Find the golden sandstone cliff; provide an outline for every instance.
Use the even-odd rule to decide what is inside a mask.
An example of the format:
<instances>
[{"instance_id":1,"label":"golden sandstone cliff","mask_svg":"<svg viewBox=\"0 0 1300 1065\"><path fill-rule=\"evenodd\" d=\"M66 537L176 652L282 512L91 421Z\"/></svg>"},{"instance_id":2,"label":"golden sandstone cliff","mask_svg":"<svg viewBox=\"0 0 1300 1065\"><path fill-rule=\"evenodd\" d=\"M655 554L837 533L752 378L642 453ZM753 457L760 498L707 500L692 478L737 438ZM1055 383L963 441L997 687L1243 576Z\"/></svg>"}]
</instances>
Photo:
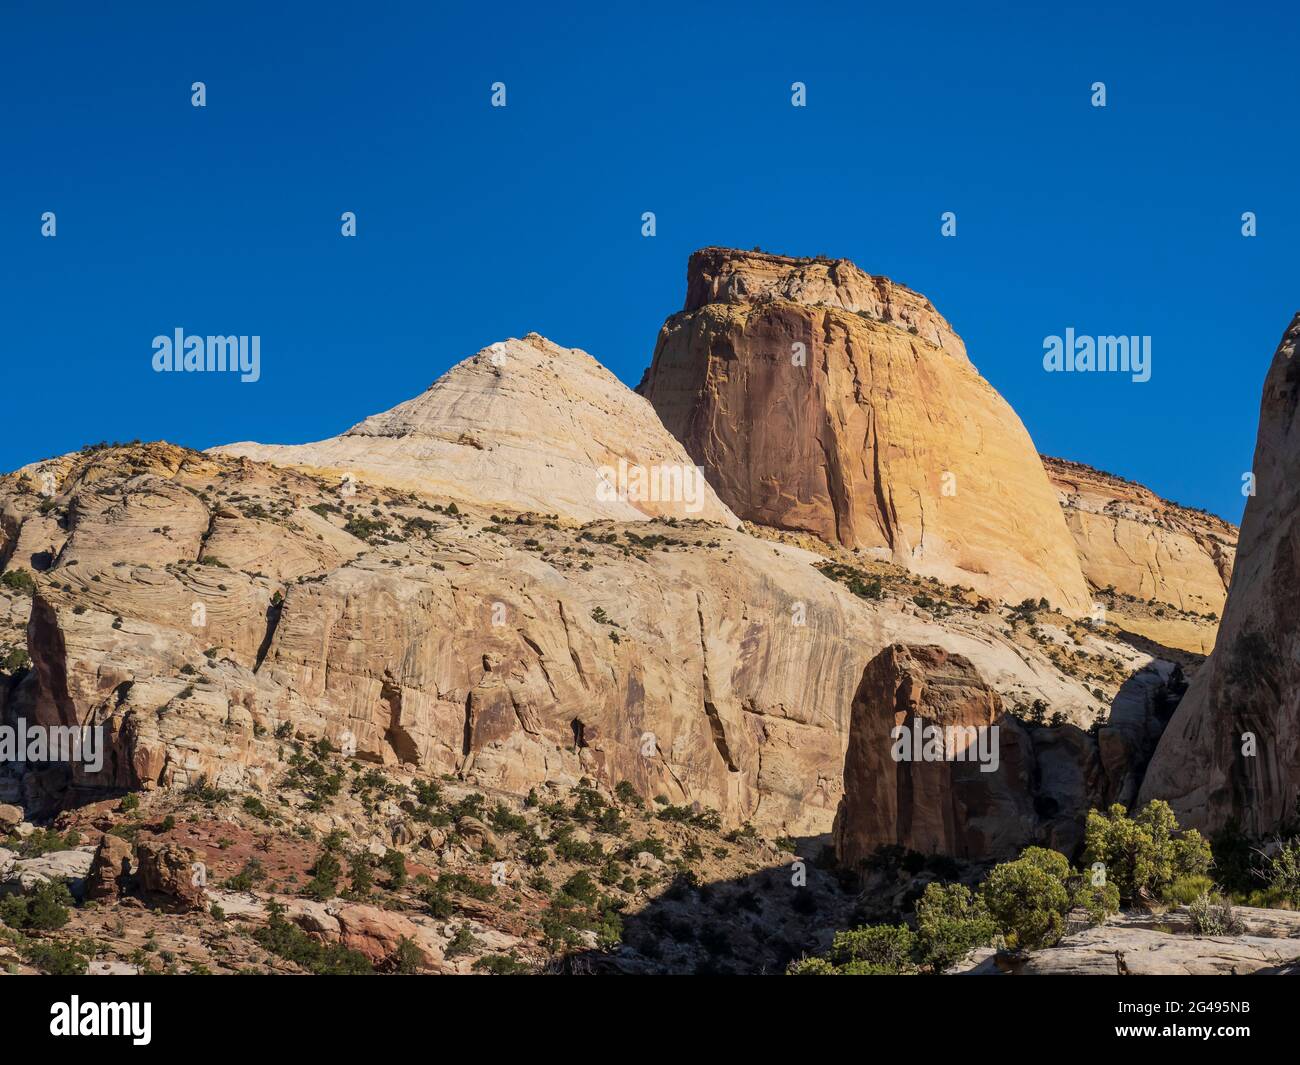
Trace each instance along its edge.
<instances>
[{"instance_id":1,"label":"golden sandstone cliff","mask_svg":"<svg viewBox=\"0 0 1300 1065\"><path fill-rule=\"evenodd\" d=\"M1068 526L1076 543L1085 578L1095 588L1113 587L1119 593L1168 604L1207 615L1221 615L1236 552L1237 528L1217 516L1169 502L1137 483L1066 460L1046 457L1042 459L1053 486L1057 489Z\"/></svg>"},{"instance_id":2,"label":"golden sandstone cliff","mask_svg":"<svg viewBox=\"0 0 1300 1065\"><path fill-rule=\"evenodd\" d=\"M874 711L867 669L891 646L938 648L1003 708L1027 794L1005 775L964 800L952 829L937 834L930 804L890 820L896 841L991 854L1026 836L1073 846L1082 809L1101 800L1131 801L1159 727L1158 704L1173 665L1134 648L1116 626L1078 624L1101 581L1165 596L1193 572L1209 597L1204 559L1156 543L1157 573L1131 545L1132 575L1102 535L1128 544L1162 521L1198 544L1198 526L1129 485L1112 507L1113 487L1049 460L1055 489L1016 415L970 365L960 340L924 297L848 264L706 249L691 259L686 310L666 323L639 397L585 353L532 336L484 348L414 398L331 439L308 445L235 444L203 454L163 444L91 448L0 478L0 569L30 575L31 598L0 588L0 652L21 645L32 666L0 684L0 711L45 724L103 724L112 742L103 773L77 772L78 789L186 786L201 780L263 794L284 770L285 737L324 738L363 761L520 795L545 782L630 783L639 795L718 810L724 822L798 836L828 833L841 801L854 718ZM655 499L627 492L620 468L690 470L701 462L710 483ZM1057 720L1014 721L1036 703Z\"/></svg>"},{"instance_id":3,"label":"golden sandstone cliff","mask_svg":"<svg viewBox=\"0 0 1300 1065\"><path fill-rule=\"evenodd\" d=\"M1162 645L1207 655L1212 648L1236 554L1237 528L1214 515L1169 502L1139 484L1077 463L1043 456L1044 465L1059 498L1088 584L1108 608L1120 611L1125 628ZM1148 609L1135 609L1134 604L1146 604Z\"/></svg>"},{"instance_id":4,"label":"golden sandstone cliff","mask_svg":"<svg viewBox=\"0 0 1300 1065\"><path fill-rule=\"evenodd\" d=\"M1300 645L1297 640L1300 586L1300 459L1300 362L1295 358L1300 335L1299 314L1286 330L1265 378L1254 461L1255 494L1248 499L1241 528L1239 554L1213 654L1198 673L1161 740L1142 787L1143 799L1166 798L1184 823L1217 829L1234 818L1251 833L1273 832L1284 818L1293 817L1300 790Z\"/></svg>"},{"instance_id":5,"label":"golden sandstone cliff","mask_svg":"<svg viewBox=\"0 0 1300 1065\"><path fill-rule=\"evenodd\" d=\"M925 297L883 278L871 277L845 260L806 260L708 247L690 257L685 308L665 323L640 390L706 474L721 498L743 520L813 535L1007 602L1043 598L1072 614L1086 613L1090 601L1071 537L1032 441L1012 409L970 364L961 341Z\"/></svg>"}]
</instances>

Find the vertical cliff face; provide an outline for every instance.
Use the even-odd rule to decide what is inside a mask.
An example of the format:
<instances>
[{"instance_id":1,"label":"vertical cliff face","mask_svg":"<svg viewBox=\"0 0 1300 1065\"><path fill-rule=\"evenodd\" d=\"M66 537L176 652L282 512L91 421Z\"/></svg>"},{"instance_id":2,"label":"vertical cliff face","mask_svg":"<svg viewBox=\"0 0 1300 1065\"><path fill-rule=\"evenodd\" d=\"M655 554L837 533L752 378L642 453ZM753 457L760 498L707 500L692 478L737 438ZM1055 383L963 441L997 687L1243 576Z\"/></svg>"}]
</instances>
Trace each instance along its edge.
<instances>
[{"instance_id":1,"label":"vertical cliff face","mask_svg":"<svg viewBox=\"0 0 1300 1065\"><path fill-rule=\"evenodd\" d=\"M1031 838L1035 827L1026 734L1010 719L1005 722L1006 734L989 728L1004 715L1000 698L983 681L969 660L934 646L890 646L868 664L853 701L842 798L834 825L834 844L839 862L853 868L880 847L897 844L916 851L979 859L1012 852ZM919 740L923 729L931 727L961 739L952 761ZM984 755L997 748L997 772L983 773L977 761L981 753L980 732L996 738ZM919 742L902 747L913 731Z\"/></svg>"},{"instance_id":2,"label":"vertical cliff face","mask_svg":"<svg viewBox=\"0 0 1300 1065\"><path fill-rule=\"evenodd\" d=\"M1248 501L1243 520L1235 569L1213 655L1198 673L1159 744L1141 791L1142 800L1168 799L1182 823L1213 830L1235 817L1251 832L1267 832L1292 811L1300 786L1300 412L1300 361L1296 357L1300 318L1298 314L1282 338L1265 381L1253 468L1257 493Z\"/></svg>"},{"instance_id":3,"label":"vertical cliff face","mask_svg":"<svg viewBox=\"0 0 1300 1065\"><path fill-rule=\"evenodd\" d=\"M1086 811L1118 802L1131 805L1153 727L1149 698L1131 697L1118 704L1110 720L1095 737L1070 724L1044 727L1026 724L1004 711L1003 701L968 658L934 645L892 644L866 665L852 702L842 792L832 831L837 860L853 869L884 845L975 860L1013 857L1028 843L1047 846L1072 856L1081 851ZM1154 670L1143 679L1151 696L1162 689L1167 676Z\"/></svg>"},{"instance_id":4,"label":"vertical cliff face","mask_svg":"<svg viewBox=\"0 0 1300 1065\"><path fill-rule=\"evenodd\" d=\"M846 261L806 260L710 248L691 256L685 309L664 323L651 366L639 388L706 475L724 502L744 520L814 535L901 564L911 570L1009 601L1043 598L1070 612L1082 611L1089 600L1072 539L1033 443L1013 410L970 364L961 341L925 297L883 278L871 277Z\"/></svg>"}]
</instances>

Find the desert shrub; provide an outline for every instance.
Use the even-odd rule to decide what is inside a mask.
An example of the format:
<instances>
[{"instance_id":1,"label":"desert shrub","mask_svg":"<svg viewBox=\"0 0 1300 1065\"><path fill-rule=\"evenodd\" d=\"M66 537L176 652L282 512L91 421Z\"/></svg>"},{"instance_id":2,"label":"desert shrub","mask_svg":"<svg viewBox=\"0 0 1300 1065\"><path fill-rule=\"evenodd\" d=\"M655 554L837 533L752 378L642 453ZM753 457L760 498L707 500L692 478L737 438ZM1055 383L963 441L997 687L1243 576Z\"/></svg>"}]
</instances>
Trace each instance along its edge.
<instances>
[{"instance_id":1,"label":"desert shrub","mask_svg":"<svg viewBox=\"0 0 1300 1065\"><path fill-rule=\"evenodd\" d=\"M244 797L242 803L242 807L244 811L257 818L264 821L268 819L270 815L269 811L263 802L257 796L249 794Z\"/></svg>"},{"instance_id":2,"label":"desert shrub","mask_svg":"<svg viewBox=\"0 0 1300 1065\"><path fill-rule=\"evenodd\" d=\"M1210 877L1202 875L1180 877L1164 891L1163 897L1165 901L1174 904L1189 905L1201 895L1214 890L1214 884Z\"/></svg>"},{"instance_id":3,"label":"desert shrub","mask_svg":"<svg viewBox=\"0 0 1300 1065\"><path fill-rule=\"evenodd\" d=\"M806 957L790 963L786 971L786 975L842 975L841 970L828 960L821 957Z\"/></svg>"},{"instance_id":4,"label":"desert shrub","mask_svg":"<svg viewBox=\"0 0 1300 1065\"><path fill-rule=\"evenodd\" d=\"M337 894L337 885L342 872L341 865L336 855L331 850L324 850L320 855L311 870L312 878L304 887L303 894L318 900L325 900Z\"/></svg>"},{"instance_id":5,"label":"desert shrub","mask_svg":"<svg viewBox=\"0 0 1300 1065\"><path fill-rule=\"evenodd\" d=\"M1280 896L1294 904L1300 904L1300 837L1282 844L1276 854L1269 859L1265 873L1270 888Z\"/></svg>"},{"instance_id":6,"label":"desert shrub","mask_svg":"<svg viewBox=\"0 0 1300 1065\"><path fill-rule=\"evenodd\" d=\"M73 947L49 941L32 941L23 946L23 954L27 962L49 975L62 976L74 976L85 975L88 968L88 959L85 954Z\"/></svg>"},{"instance_id":7,"label":"desert shrub","mask_svg":"<svg viewBox=\"0 0 1300 1065\"><path fill-rule=\"evenodd\" d=\"M50 852L68 850L78 845L73 841L75 834L71 831L64 836L52 829L38 828L24 839L13 838L5 843L7 848L16 850L19 855L24 858L38 857Z\"/></svg>"},{"instance_id":8,"label":"desert shrub","mask_svg":"<svg viewBox=\"0 0 1300 1065\"><path fill-rule=\"evenodd\" d=\"M581 932L594 932L599 950L610 950L617 946L623 936L622 903L612 896L597 894L592 902L583 902L571 892L575 887L584 898L591 897L584 889L585 884L574 885L571 880L555 896L539 921L544 940L551 950L576 946L582 942Z\"/></svg>"},{"instance_id":9,"label":"desert shrub","mask_svg":"<svg viewBox=\"0 0 1300 1065\"><path fill-rule=\"evenodd\" d=\"M374 886L374 860L370 854L363 852L352 856L349 860L350 884L350 897L364 898L370 895Z\"/></svg>"},{"instance_id":10,"label":"desert shrub","mask_svg":"<svg viewBox=\"0 0 1300 1065\"><path fill-rule=\"evenodd\" d=\"M1134 899L1143 891L1160 896L1179 878L1207 874L1212 861L1211 847L1195 829L1180 833L1173 812L1165 802L1156 799L1130 818L1122 805L1114 804L1106 814L1094 810L1089 812L1085 834L1085 862L1090 865L1099 862L1104 865L1107 880L1118 888L1122 900Z\"/></svg>"},{"instance_id":11,"label":"desert shrub","mask_svg":"<svg viewBox=\"0 0 1300 1065\"><path fill-rule=\"evenodd\" d=\"M589 873L583 870L570 877L561 887L562 892L580 904L587 905L594 904L600 895L595 883Z\"/></svg>"},{"instance_id":12,"label":"desert shrub","mask_svg":"<svg viewBox=\"0 0 1300 1065\"><path fill-rule=\"evenodd\" d=\"M431 917L446 918L452 916L456 908L450 887L446 882L446 878L442 877L423 892L422 899Z\"/></svg>"},{"instance_id":13,"label":"desert shrub","mask_svg":"<svg viewBox=\"0 0 1300 1065\"><path fill-rule=\"evenodd\" d=\"M530 826L525 817L512 811L502 803L499 802L489 816L489 824L498 830L504 832L521 833L527 831Z\"/></svg>"},{"instance_id":14,"label":"desert shrub","mask_svg":"<svg viewBox=\"0 0 1300 1065\"><path fill-rule=\"evenodd\" d=\"M480 946L479 942L470 931L468 926L462 925L456 932L445 948L444 953L445 957L449 959L472 952Z\"/></svg>"},{"instance_id":15,"label":"desert shrub","mask_svg":"<svg viewBox=\"0 0 1300 1065\"><path fill-rule=\"evenodd\" d=\"M476 960L472 967L475 971L485 973L489 975L525 975L531 972L531 967L510 954L495 954L484 956Z\"/></svg>"},{"instance_id":16,"label":"desert shrub","mask_svg":"<svg viewBox=\"0 0 1300 1065\"><path fill-rule=\"evenodd\" d=\"M908 927L900 926L869 926L836 933L832 944L831 959L843 975L900 974L914 972L918 938Z\"/></svg>"},{"instance_id":17,"label":"desert shrub","mask_svg":"<svg viewBox=\"0 0 1300 1065\"><path fill-rule=\"evenodd\" d=\"M949 968L976 947L990 944L997 933L997 927L982 901L963 885L930 883L916 907L919 950L924 963L937 973Z\"/></svg>"},{"instance_id":18,"label":"desert shrub","mask_svg":"<svg viewBox=\"0 0 1300 1065\"><path fill-rule=\"evenodd\" d=\"M367 958L359 952L344 947L340 944L325 944L313 938L284 917L284 906L273 902L269 908L269 923L253 933L254 940L265 949L318 975L358 975L371 973L373 969Z\"/></svg>"},{"instance_id":19,"label":"desert shrub","mask_svg":"<svg viewBox=\"0 0 1300 1065\"><path fill-rule=\"evenodd\" d=\"M22 670L26 670L30 664L30 657L25 648L13 647L0 661L0 669L11 674L15 674Z\"/></svg>"},{"instance_id":20,"label":"desert shrub","mask_svg":"<svg viewBox=\"0 0 1300 1065\"><path fill-rule=\"evenodd\" d=\"M49 880L35 886L33 890L23 895L15 894L0 898L0 921L14 929L46 931L61 928L68 923L70 916L69 908L74 904L69 890L61 880Z\"/></svg>"},{"instance_id":21,"label":"desert shrub","mask_svg":"<svg viewBox=\"0 0 1300 1065\"><path fill-rule=\"evenodd\" d=\"M401 937L393 956L389 962L394 972L400 975L412 975L418 973L425 965L424 955L417 945L407 937Z\"/></svg>"},{"instance_id":22,"label":"desert shrub","mask_svg":"<svg viewBox=\"0 0 1300 1065\"><path fill-rule=\"evenodd\" d=\"M405 855L400 851L390 848L385 853L379 864L387 876L389 890L399 890L406 882L408 876Z\"/></svg>"},{"instance_id":23,"label":"desert shrub","mask_svg":"<svg viewBox=\"0 0 1300 1065\"><path fill-rule=\"evenodd\" d=\"M0 585L26 595L33 595L35 588L35 581L27 571L22 569L13 569L0 575Z\"/></svg>"},{"instance_id":24,"label":"desert shrub","mask_svg":"<svg viewBox=\"0 0 1300 1065\"><path fill-rule=\"evenodd\" d=\"M1083 884L1076 889L1072 899L1072 906L1084 909L1094 924L1101 924L1106 917L1119 911L1121 902L1119 890L1114 884L1108 881L1098 884L1092 883L1090 879L1085 878Z\"/></svg>"},{"instance_id":25,"label":"desert shrub","mask_svg":"<svg viewBox=\"0 0 1300 1065\"><path fill-rule=\"evenodd\" d=\"M1064 932L1066 915L1071 907L1071 896L1066 884L1071 872L1067 860L1060 853L1032 846L1025 850L1018 860L997 865L980 887L980 897L1010 946L1023 949L1036 949L1055 944Z\"/></svg>"},{"instance_id":26,"label":"desert shrub","mask_svg":"<svg viewBox=\"0 0 1300 1065\"><path fill-rule=\"evenodd\" d=\"M1192 901L1189 907L1189 913L1193 932L1199 936L1240 935L1244 930L1244 923L1236 916L1231 902L1209 892L1205 892Z\"/></svg>"},{"instance_id":27,"label":"desert shrub","mask_svg":"<svg viewBox=\"0 0 1300 1065\"><path fill-rule=\"evenodd\" d=\"M265 870L261 861L256 858L250 858L238 873L228 878L223 885L226 889L234 891L251 891L255 884L265 879Z\"/></svg>"}]
</instances>

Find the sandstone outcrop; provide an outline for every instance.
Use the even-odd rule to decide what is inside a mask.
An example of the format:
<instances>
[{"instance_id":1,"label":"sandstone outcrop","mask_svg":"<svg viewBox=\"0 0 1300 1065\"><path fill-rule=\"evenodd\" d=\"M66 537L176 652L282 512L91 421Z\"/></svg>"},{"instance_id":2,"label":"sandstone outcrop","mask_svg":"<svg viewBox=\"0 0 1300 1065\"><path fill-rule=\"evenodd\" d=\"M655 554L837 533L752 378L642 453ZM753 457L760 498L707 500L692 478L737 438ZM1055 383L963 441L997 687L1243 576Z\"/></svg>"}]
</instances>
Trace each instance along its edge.
<instances>
[{"instance_id":1,"label":"sandstone outcrop","mask_svg":"<svg viewBox=\"0 0 1300 1065\"><path fill-rule=\"evenodd\" d=\"M1153 920L1123 914L1101 925L1067 936L1058 945L1021 957L1002 959L988 958L969 971L973 974L1137 976L1170 975L1233 975L1294 973L1300 960L1300 941L1268 919L1271 911L1238 907L1234 913L1246 922L1247 935L1195 936L1187 932L1185 918L1176 912Z\"/></svg>"},{"instance_id":2,"label":"sandstone outcrop","mask_svg":"<svg viewBox=\"0 0 1300 1065\"><path fill-rule=\"evenodd\" d=\"M363 421L340 436L305 445L232 444L213 451L324 472L343 485L345 477L455 500L472 500L485 506L560 515L577 520L636 520L653 516L697 518L735 526L736 520L696 471L680 444L666 432L650 406L583 350L562 348L535 334L491 345L452 368L421 395Z\"/></svg>"},{"instance_id":3,"label":"sandstone outcrop","mask_svg":"<svg viewBox=\"0 0 1300 1065\"><path fill-rule=\"evenodd\" d=\"M138 865L138 880L141 891L144 895L165 908L181 911L206 909L206 899L203 884L195 869L196 855L190 849L169 843L147 840L137 842L135 854Z\"/></svg>"},{"instance_id":4,"label":"sandstone outcrop","mask_svg":"<svg viewBox=\"0 0 1300 1065\"><path fill-rule=\"evenodd\" d=\"M839 863L854 869L880 847L897 845L922 853L977 860L1015 856L1026 844L1039 843L1073 856L1081 847L1083 822L1088 809L1130 800L1160 728L1151 713L1164 680L1154 671L1142 692L1129 692L1095 736L1069 724L1034 728L1005 712L1003 701L967 659L936 646L899 645L888 646L867 665L853 700L844 770L844 793L835 817L833 840Z\"/></svg>"},{"instance_id":5,"label":"sandstone outcrop","mask_svg":"<svg viewBox=\"0 0 1300 1065\"><path fill-rule=\"evenodd\" d=\"M1004 717L1001 702L966 659L933 646L915 647L896 645L885 649L867 667L854 699L845 767L845 791L834 827L835 850L840 863L854 868L880 846L897 844L916 851L973 858L1013 852L1033 835L1034 819L1024 731L1010 723L995 734L989 728ZM956 741L946 753L940 748L934 761L924 757L921 728L951 729ZM902 729L902 738L916 743L900 751L895 729ZM984 751L976 736L981 732L993 738ZM981 757L997 771L982 772Z\"/></svg>"},{"instance_id":6,"label":"sandstone outcrop","mask_svg":"<svg viewBox=\"0 0 1300 1065\"><path fill-rule=\"evenodd\" d=\"M1084 576L1094 589L1112 588L1119 595L1172 606L1182 613L1215 620L1222 612L1236 552L1237 530L1233 525L1209 513L1173 504L1138 484L1076 463L1044 456L1044 466L1059 496L1068 526L1076 544ZM1171 612L1159 622L1168 628L1180 624L1188 630L1181 645L1206 654L1213 645L1213 625L1195 625L1196 617L1178 617Z\"/></svg>"},{"instance_id":7,"label":"sandstone outcrop","mask_svg":"<svg viewBox=\"0 0 1300 1065\"><path fill-rule=\"evenodd\" d=\"M105 832L98 846L84 884L84 894L87 899L110 899L119 897L128 890L134 865L134 852L130 842L120 837Z\"/></svg>"},{"instance_id":8,"label":"sandstone outcrop","mask_svg":"<svg viewBox=\"0 0 1300 1065\"><path fill-rule=\"evenodd\" d=\"M707 247L690 257L685 309L666 320L640 390L704 472L724 503L745 520L816 536L1005 601L1042 598L1076 615L1090 602L1073 543L1030 437L1012 409L970 364L959 337L924 297L884 278L870 277L845 260L809 260Z\"/></svg>"},{"instance_id":9,"label":"sandstone outcrop","mask_svg":"<svg viewBox=\"0 0 1300 1065\"><path fill-rule=\"evenodd\" d=\"M1293 814L1300 789L1300 531L1300 361L1295 358L1300 321L1298 314L1285 332L1265 379L1253 468L1256 492L1247 500L1232 583L1212 656L1199 670L1159 744L1142 787L1142 799L1167 799L1182 823L1213 830L1235 818L1251 833L1268 833Z\"/></svg>"},{"instance_id":10,"label":"sandstone outcrop","mask_svg":"<svg viewBox=\"0 0 1300 1065\"><path fill-rule=\"evenodd\" d=\"M0 895L15 893L28 893L39 885L53 880L64 881L74 896L81 896L85 878L92 865L94 854L89 847L52 851L30 858L18 858L8 851L0 851Z\"/></svg>"}]
</instances>

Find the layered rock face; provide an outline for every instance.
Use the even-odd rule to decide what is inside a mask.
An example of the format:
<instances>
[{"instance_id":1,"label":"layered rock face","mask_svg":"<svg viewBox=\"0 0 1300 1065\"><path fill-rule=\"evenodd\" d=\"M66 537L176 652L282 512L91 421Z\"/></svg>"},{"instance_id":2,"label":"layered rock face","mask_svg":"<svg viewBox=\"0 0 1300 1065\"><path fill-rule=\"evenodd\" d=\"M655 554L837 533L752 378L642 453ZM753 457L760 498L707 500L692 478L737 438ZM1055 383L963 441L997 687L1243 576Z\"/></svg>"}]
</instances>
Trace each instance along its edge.
<instances>
[{"instance_id":1,"label":"layered rock face","mask_svg":"<svg viewBox=\"0 0 1300 1065\"><path fill-rule=\"evenodd\" d=\"M971 365L958 336L925 298L884 278L872 278L846 261L808 260L711 248L695 253L689 263L686 309L664 323L650 368L638 389L703 469L722 500L744 520L808 533L1008 602L1044 598L1064 610L1080 614L1089 601L1072 538L1030 438L1015 413Z\"/></svg>"},{"instance_id":2,"label":"layered rock face","mask_svg":"<svg viewBox=\"0 0 1300 1065\"><path fill-rule=\"evenodd\" d=\"M991 633L949 631L915 616L865 603L813 569L814 557L711 525L599 524L578 529L535 520L494 526L486 518L434 513L401 500L357 509L389 530L364 541L345 531L314 482L232 459L211 482L204 475L214 460L192 455L173 476L137 473L111 487L122 521L165 498L175 511L150 509L153 534L136 524L135 562L71 553L86 537L80 487L70 488L68 557L40 575L28 635L34 670L24 689L33 719L46 724L101 723L110 737L107 769L87 785L187 784L204 777L229 788L266 783L280 753L277 733L326 737L363 759L429 774L456 773L484 785L520 793L543 781L630 780L641 793L717 808L733 823L750 819L798 833L826 831L838 800L849 706L866 659L892 638L937 640L976 658L1009 684L1069 700L1067 680ZM211 504L252 558L334 551L313 570L288 577L224 562L208 537L187 541L196 561L170 562L193 507ZM164 563L145 561L151 543Z\"/></svg>"},{"instance_id":3,"label":"layered rock face","mask_svg":"<svg viewBox=\"0 0 1300 1065\"><path fill-rule=\"evenodd\" d=\"M1068 526L1077 546L1084 577L1097 589L1111 587L1121 594L1170 604L1186 612L1221 615L1236 553L1237 531L1233 525L1209 513L1180 506L1163 499L1141 485L1079 464L1044 456L1044 466L1059 495Z\"/></svg>"},{"instance_id":4,"label":"layered rock face","mask_svg":"<svg viewBox=\"0 0 1300 1065\"><path fill-rule=\"evenodd\" d=\"M325 472L341 480L349 476L375 484L584 520L636 520L652 516L690 517L733 525L737 522L696 471L680 444L666 433L650 406L584 351L563 348L535 334L494 344L454 367L419 396L365 420L338 437L303 445L231 444L214 452Z\"/></svg>"},{"instance_id":5,"label":"layered rock face","mask_svg":"<svg viewBox=\"0 0 1300 1065\"><path fill-rule=\"evenodd\" d=\"M1046 654L1018 643L994 616L971 612L936 620L908 600L860 598L815 569L822 557L709 522L680 518L578 523L479 503L470 484L454 500L360 482L346 493L335 476L157 444L89 451L0 479L0 507L9 517L8 544L31 542L26 525L37 523L54 556L34 572L27 637L33 669L12 693L10 710L40 724L101 725L109 738L104 771L76 770L80 786L188 785L203 777L225 788L263 787L282 773L285 736L324 737L360 759L521 794L543 782L631 782L641 794L716 808L729 824L752 823L796 835L826 832L839 799L850 708L866 662L892 642L939 644L972 660L994 686L1089 720L1097 702L1082 680L1058 672ZM573 423L553 446L564 454L583 444ZM492 406L512 423L549 415ZM483 437L502 436L495 423L483 423ZM523 483L525 468L497 474Z\"/></svg>"},{"instance_id":6,"label":"layered rock face","mask_svg":"<svg viewBox=\"0 0 1300 1065\"><path fill-rule=\"evenodd\" d=\"M1159 744L1142 787L1142 799L1166 798L1182 823L1213 830L1235 817L1249 832L1269 832L1293 812L1300 785L1300 543L1300 362L1295 358L1300 325L1298 314L1283 336L1265 380L1253 467L1257 492L1247 501L1233 578L1213 654L1197 674Z\"/></svg>"},{"instance_id":7,"label":"layered rock face","mask_svg":"<svg viewBox=\"0 0 1300 1065\"><path fill-rule=\"evenodd\" d=\"M867 665L853 699L844 767L844 793L836 814L832 837L839 862L853 868L882 846L899 845L918 852L978 860L1013 856L1026 844L1039 843L1072 855L1081 848L1083 821L1089 808L1132 802L1140 773L1163 724L1156 714L1168 675L1152 670L1117 702L1109 722L1093 736L1072 725L1028 727L1004 711L1003 701L968 659L937 646L888 646Z\"/></svg>"}]
</instances>

